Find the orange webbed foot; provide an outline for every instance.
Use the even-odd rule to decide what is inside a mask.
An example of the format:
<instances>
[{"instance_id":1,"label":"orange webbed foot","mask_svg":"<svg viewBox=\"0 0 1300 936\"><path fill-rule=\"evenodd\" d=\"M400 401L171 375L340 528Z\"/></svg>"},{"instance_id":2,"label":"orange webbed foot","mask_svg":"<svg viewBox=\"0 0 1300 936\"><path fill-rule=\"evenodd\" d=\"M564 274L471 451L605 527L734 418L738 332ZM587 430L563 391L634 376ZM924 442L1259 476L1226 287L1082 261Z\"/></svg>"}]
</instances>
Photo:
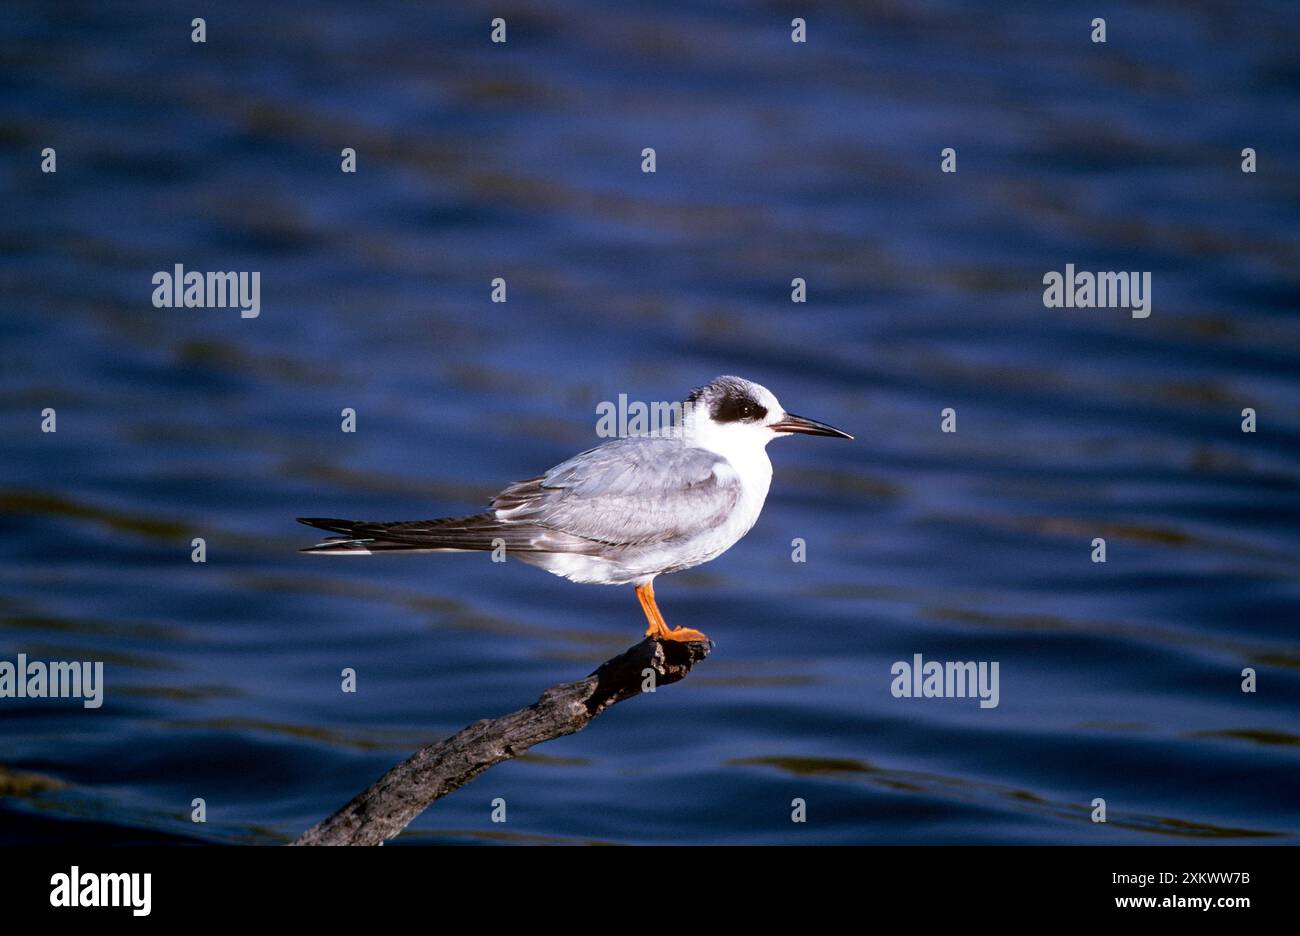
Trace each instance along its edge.
<instances>
[{"instance_id":1,"label":"orange webbed foot","mask_svg":"<svg viewBox=\"0 0 1300 936\"><path fill-rule=\"evenodd\" d=\"M682 642L712 642L710 638L702 632L694 629L683 627L675 627L656 635L660 639Z\"/></svg>"},{"instance_id":2,"label":"orange webbed foot","mask_svg":"<svg viewBox=\"0 0 1300 936\"><path fill-rule=\"evenodd\" d=\"M669 640L686 643L693 642L713 643L704 633L694 629L682 627L668 628L659 610L655 601L652 583L647 582L636 587L637 595L648 622L648 626L645 636L660 640Z\"/></svg>"}]
</instances>

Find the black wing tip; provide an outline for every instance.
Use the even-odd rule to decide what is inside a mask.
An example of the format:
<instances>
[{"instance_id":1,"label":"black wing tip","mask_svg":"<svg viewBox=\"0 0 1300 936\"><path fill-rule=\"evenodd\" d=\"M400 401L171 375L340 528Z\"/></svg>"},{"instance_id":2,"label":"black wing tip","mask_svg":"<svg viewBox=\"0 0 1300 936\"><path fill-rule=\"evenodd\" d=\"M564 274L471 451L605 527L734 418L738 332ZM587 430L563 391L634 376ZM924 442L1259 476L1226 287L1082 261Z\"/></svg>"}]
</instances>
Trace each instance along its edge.
<instances>
[{"instance_id":1,"label":"black wing tip","mask_svg":"<svg viewBox=\"0 0 1300 936\"><path fill-rule=\"evenodd\" d=\"M308 517L296 517L296 521L304 525L315 528L333 531L338 531L340 527L350 527L355 525L356 521L349 521L336 518Z\"/></svg>"}]
</instances>

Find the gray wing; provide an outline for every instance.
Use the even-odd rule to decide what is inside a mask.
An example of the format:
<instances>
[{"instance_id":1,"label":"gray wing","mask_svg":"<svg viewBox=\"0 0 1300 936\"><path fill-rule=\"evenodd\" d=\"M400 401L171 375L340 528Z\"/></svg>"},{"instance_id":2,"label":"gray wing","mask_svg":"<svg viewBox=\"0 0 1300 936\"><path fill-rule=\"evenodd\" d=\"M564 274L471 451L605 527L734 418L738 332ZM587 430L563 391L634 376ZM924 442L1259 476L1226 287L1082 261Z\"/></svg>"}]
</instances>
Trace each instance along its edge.
<instances>
[{"instance_id":1,"label":"gray wing","mask_svg":"<svg viewBox=\"0 0 1300 936\"><path fill-rule=\"evenodd\" d=\"M638 437L616 440L580 454L550 469L545 475L511 485L491 502L498 519L509 525L522 522L604 544L624 546L656 544L691 537L721 524L735 507L741 493L739 478L723 457L672 438Z\"/></svg>"}]
</instances>

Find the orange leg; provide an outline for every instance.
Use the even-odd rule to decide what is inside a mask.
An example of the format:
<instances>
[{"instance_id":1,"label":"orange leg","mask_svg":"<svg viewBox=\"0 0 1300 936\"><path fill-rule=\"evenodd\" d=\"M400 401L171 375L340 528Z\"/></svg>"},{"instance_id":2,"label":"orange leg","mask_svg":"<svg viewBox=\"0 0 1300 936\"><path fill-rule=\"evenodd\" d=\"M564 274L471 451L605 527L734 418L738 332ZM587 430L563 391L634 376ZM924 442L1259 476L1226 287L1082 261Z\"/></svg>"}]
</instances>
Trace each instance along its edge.
<instances>
[{"instance_id":1,"label":"orange leg","mask_svg":"<svg viewBox=\"0 0 1300 936\"><path fill-rule=\"evenodd\" d=\"M652 582L648 582L643 585L636 586L636 594L649 623L646 636L661 640L670 640L683 642L708 641L708 637L700 631L684 627L668 628L664 619L656 604Z\"/></svg>"}]
</instances>

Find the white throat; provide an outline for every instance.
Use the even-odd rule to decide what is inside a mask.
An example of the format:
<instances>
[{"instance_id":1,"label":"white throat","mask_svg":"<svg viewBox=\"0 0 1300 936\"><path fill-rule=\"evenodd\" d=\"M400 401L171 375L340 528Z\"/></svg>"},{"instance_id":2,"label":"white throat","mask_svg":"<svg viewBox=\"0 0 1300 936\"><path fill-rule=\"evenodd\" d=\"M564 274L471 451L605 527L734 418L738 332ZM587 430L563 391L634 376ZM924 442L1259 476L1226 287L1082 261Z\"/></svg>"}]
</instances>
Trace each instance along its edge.
<instances>
[{"instance_id":1,"label":"white throat","mask_svg":"<svg viewBox=\"0 0 1300 936\"><path fill-rule=\"evenodd\" d=\"M690 421L685 428L684 439L690 445L707 450L724 458L739 477L747 499L756 499L756 507L760 509L768 491L772 475L772 466L766 451L766 445L775 436L766 426L759 424L717 424L697 413L697 418Z\"/></svg>"}]
</instances>

